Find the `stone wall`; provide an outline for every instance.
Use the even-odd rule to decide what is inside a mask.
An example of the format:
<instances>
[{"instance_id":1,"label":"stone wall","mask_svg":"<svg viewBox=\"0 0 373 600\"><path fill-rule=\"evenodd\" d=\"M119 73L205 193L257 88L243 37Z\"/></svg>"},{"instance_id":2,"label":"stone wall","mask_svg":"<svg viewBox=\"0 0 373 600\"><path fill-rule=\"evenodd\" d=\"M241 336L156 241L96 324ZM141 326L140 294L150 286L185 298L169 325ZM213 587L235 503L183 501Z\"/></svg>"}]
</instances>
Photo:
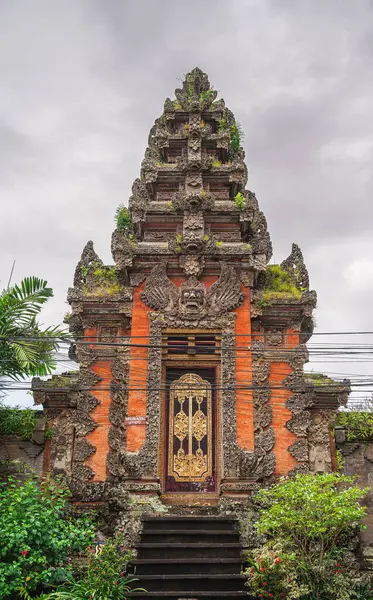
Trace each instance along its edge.
<instances>
[{"instance_id":1,"label":"stone wall","mask_svg":"<svg viewBox=\"0 0 373 600\"><path fill-rule=\"evenodd\" d=\"M347 475L353 475L357 476L357 484L362 487L368 487L371 489L363 502L368 510L368 514L364 521L367 530L361 532L361 537L363 545L363 555L369 562L373 569L373 441L359 440L347 442L346 432L344 428L336 426L335 433L336 448L341 452L343 460L343 465L342 472Z\"/></svg>"},{"instance_id":2,"label":"stone wall","mask_svg":"<svg viewBox=\"0 0 373 600\"><path fill-rule=\"evenodd\" d=\"M0 479L1 479L11 474L21 479L25 478L27 473L34 472L38 477L42 477L43 467L45 442L44 437L45 422L43 417L36 421L35 430L32 439L24 441L15 435L0 435Z\"/></svg>"}]
</instances>

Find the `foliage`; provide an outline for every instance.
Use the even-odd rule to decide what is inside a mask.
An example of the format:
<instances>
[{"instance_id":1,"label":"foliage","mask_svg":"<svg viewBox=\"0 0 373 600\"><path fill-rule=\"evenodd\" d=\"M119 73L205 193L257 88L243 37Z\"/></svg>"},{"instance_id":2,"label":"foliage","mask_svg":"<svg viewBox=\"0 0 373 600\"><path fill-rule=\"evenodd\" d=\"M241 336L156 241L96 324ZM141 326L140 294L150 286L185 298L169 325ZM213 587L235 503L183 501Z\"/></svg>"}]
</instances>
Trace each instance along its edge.
<instances>
[{"instance_id":1,"label":"foliage","mask_svg":"<svg viewBox=\"0 0 373 600\"><path fill-rule=\"evenodd\" d=\"M231 125L230 132L230 144L231 148L235 151L239 150L241 146L240 142L241 136L241 131L240 133L239 126L235 123Z\"/></svg>"},{"instance_id":2,"label":"foliage","mask_svg":"<svg viewBox=\"0 0 373 600\"><path fill-rule=\"evenodd\" d=\"M0 433L7 435L17 435L23 440L30 440L34 434L37 415L41 412L29 409L23 409L7 407L0 405Z\"/></svg>"},{"instance_id":3,"label":"foliage","mask_svg":"<svg viewBox=\"0 0 373 600\"><path fill-rule=\"evenodd\" d=\"M109 541L102 546L98 553L90 556L88 563L88 568L81 578L70 577L68 581L48 596L48 600L89 600L93 598L95 600L125 600L127 591L141 591L133 589L130 585L135 579L127 577L127 564L132 557L131 553L122 553L120 547L120 539Z\"/></svg>"},{"instance_id":4,"label":"foliage","mask_svg":"<svg viewBox=\"0 0 373 600\"><path fill-rule=\"evenodd\" d=\"M201 102L205 101L205 100L209 101L213 99L214 94L214 90L212 88L205 91L200 92L200 94L199 98Z\"/></svg>"},{"instance_id":5,"label":"foliage","mask_svg":"<svg viewBox=\"0 0 373 600\"><path fill-rule=\"evenodd\" d=\"M80 267L80 271L81 275L83 281L85 281L89 271L89 267L86 265L82 264Z\"/></svg>"},{"instance_id":6,"label":"foliage","mask_svg":"<svg viewBox=\"0 0 373 600\"><path fill-rule=\"evenodd\" d=\"M176 246L175 247L175 251L176 253L180 253L182 248L181 247L181 246L183 242L183 238L182 234L176 234L175 239Z\"/></svg>"},{"instance_id":7,"label":"foliage","mask_svg":"<svg viewBox=\"0 0 373 600\"><path fill-rule=\"evenodd\" d=\"M208 242L210 238L206 233L203 238L204 243L205 242Z\"/></svg>"},{"instance_id":8,"label":"foliage","mask_svg":"<svg viewBox=\"0 0 373 600\"><path fill-rule=\"evenodd\" d=\"M302 295L302 290L298 289L292 282L290 274L279 265L268 265L266 269L265 286L260 298L260 306L263 308L274 301L289 298L300 299Z\"/></svg>"},{"instance_id":9,"label":"foliage","mask_svg":"<svg viewBox=\"0 0 373 600\"><path fill-rule=\"evenodd\" d=\"M118 278L118 275L115 266L106 266L96 260L92 265L91 275L95 284L93 291L89 286L83 286L83 292L87 295L101 295L105 294L110 295L115 295L120 292L121 288Z\"/></svg>"},{"instance_id":10,"label":"foliage","mask_svg":"<svg viewBox=\"0 0 373 600\"><path fill-rule=\"evenodd\" d=\"M267 589L275 598L279 598L278 589L292 582L295 589L283 591L289 597L298 597L310 600L327 600L331 598L345 600L352 598L353 580L357 577L349 559L345 546L352 531L359 526L367 510L359 504L359 500L365 496L369 489L361 489L353 485L355 478L333 474L316 475L312 474L296 476L285 480L268 489L260 490L256 497L260 507L260 514L257 525L258 533L268 535L268 540L259 552L254 553L255 559L261 558L260 553L264 553L268 562L273 556L272 551L278 544L284 556L284 562L288 564L287 571L296 573L290 582L282 579L280 566L275 570L273 582L276 592ZM256 590L263 580L249 570L249 586Z\"/></svg>"},{"instance_id":11,"label":"foliage","mask_svg":"<svg viewBox=\"0 0 373 600\"><path fill-rule=\"evenodd\" d=\"M245 208L246 204L246 199L244 195L240 192L238 192L235 197L234 202L234 203L239 210L243 210Z\"/></svg>"},{"instance_id":12,"label":"foliage","mask_svg":"<svg viewBox=\"0 0 373 600\"><path fill-rule=\"evenodd\" d=\"M49 479L41 485L30 479L21 485L11 478L0 486L0 525L2 541L0 549L0 598L7 599L19 588L24 588L30 592L37 591L41 585L54 585L64 580L71 572L70 559L79 552L85 550L92 540L94 531L93 525L86 516L74 520L68 513L69 490L60 482Z\"/></svg>"},{"instance_id":13,"label":"foliage","mask_svg":"<svg viewBox=\"0 0 373 600\"><path fill-rule=\"evenodd\" d=\"M337 381L332 379L325 375L321 373L311 372L306 372L305 375L306 379L312 382L316 387L320 387L334 385L339 385L341 384Z\"/></svg>"},{"instance_id":14,"label":"foliage","mask_svg":"<svg viewBox=\"0 0 373 600\"><path fill-rule=\"evenodd\" d=\"M222 241L216 241L216 248L221 248L223 243Z\"/></svg>"},{"instance_id":15,"label":"foliage","mask_svg":"<svg viewBox=\"0 0 373 600\"><path fill-rule=\"evenodd\" d=\"M33 277L27 277L21 281L20 285L15 285L0 293L0 377L7 377L18 380L30 376L44 376L50 374L55 368L54 352L58 349L61 341L70 339L69 334L57 327L49 327L43 330L37 321L37 317L45 303L53 296L53 292L46 281Z\"/></svg>"},{"instance_id":16,"label":"foliage","mask_svg":"<svg viewBox=\"0 0 373 600\"><path fill-rule=\"evenodd\" d=\"M344 462L343 456L342 452L338 449L336 451L336 470L337 472L341 472L343 470Z\"/></svg>"},{"instance_id":17,"label":"foliage","mask_svg":"<svg viewBox=\"0 0 373 600\"><path fill-rule=\"evenodd\" d=\"M348 441L367 440L373 440L373 412L359 411L350 410L352 411L345 411L338 413L337 419L335 424L344 427L346 431L346 436Z\"/></svg>"},{"instance_id":18,"label":"foliage","mask_svg":"<svg viewBox=\"0 0 373 600\"><path fill-rule=\"evenodd\" d=\"M216 158L214 156L212 162L212 167L216 168L222 166L222 162Z\"/></svg>"},{"instance_id":19,"label":"foliage","mask_svg":"<svg viewBox=\"0 0 373 600\"><path fill-rule=\"evenodd\" d=\"M130 213L127 207L120 203L116 210L115 216L115 220L118 231L125 232L131 229L132 221Z\"/></svg>"},{"instance_id":20,"label":"foliage","mask_svg":"<svg viewBox=\"0 0 373 600\"><path fill-rule=\"evenodd\" d=\"M230 111L226 110L226 116L219 120L218 125L218 131L228 130L230 135L230 148L235 152L239 151L241 147L241 141L244 136L242 129L239 123L236 122L233 115Z\"/></svg>"},{"instance_id":21,"label":"foliage","mask_svg":"<svg viewBox=\"0 0 373 600\"><path fill-rule=\"evenodd\" d=\"M130 233L128 237L131 248L135 249L136 247L136 242L135 235Z\"/></svg>"},{"instance_id":22,"label":"foliage","mask_svg":"<svg viewBox=\"0 0 373 600\"><path fill-rule=\"evenodd\" d=\"M248 578L247 585L252 593L257 597L272 598L275 600L286 598L295 598L300 597L301 593L306 593L307 589L298 582L296 566L296 557L294 553L285 554L280 543L273 544L267 543L259 550L253 553L253 557L248 559L248 566L245 572Z\"/></svg>"}]
</instances>

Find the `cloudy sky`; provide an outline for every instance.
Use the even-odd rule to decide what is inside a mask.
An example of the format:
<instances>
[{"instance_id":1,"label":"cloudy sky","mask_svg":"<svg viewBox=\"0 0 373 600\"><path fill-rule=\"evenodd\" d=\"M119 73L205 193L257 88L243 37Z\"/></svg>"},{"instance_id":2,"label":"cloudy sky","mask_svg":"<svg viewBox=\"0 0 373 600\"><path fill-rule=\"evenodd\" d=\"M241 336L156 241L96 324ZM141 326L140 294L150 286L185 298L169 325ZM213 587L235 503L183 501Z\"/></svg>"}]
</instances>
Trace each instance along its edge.
<instances>
[{"instance_id":1,"label":"cloudy sky","mask_svg":"<svg viewBox=\"0 0 373 600\"><path fill-rule=\"evenodd\" d=\"M172 94L185 73L197 65L209 74L211 84L219 91L245 131L244 144L249 171L249 188L255 191L267 218L277 263L287 256L294 240L301 246L320 303L316 315L318 331L373 331L372 297L373 293L373 4L372 0L193 0L63 0L0 0L0 285L5 287L15 259L14 282L29 274L45 278L55 290L55 296L43 313L44 324L60 323L68 308L64 299L83 246L91 238L102 259L111 263L110 240L115 209L120 202L127 203L132 183L138 175L150 127L162 111L164 99ZM328 367L332 372L370 373L369 365L349 364Z\"/></svg>"}]
</instances>

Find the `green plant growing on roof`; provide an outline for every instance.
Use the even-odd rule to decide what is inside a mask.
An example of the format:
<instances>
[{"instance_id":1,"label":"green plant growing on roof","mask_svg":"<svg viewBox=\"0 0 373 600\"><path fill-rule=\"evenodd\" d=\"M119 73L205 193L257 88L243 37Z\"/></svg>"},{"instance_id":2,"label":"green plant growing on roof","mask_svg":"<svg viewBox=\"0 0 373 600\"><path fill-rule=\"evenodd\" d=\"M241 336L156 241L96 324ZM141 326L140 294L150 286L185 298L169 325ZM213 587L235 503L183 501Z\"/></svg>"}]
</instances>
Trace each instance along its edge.
<instances>
[{"instance_id":1,"label":"green plant growing on roof","mask_svg":"<svg viewBox=\"0 0 373 600\"><path fill-rule=\"evenodd\" d=\"M129 236L128 237L131 248L135 249L136 247L136 239L134 234L129 234Z\"/></svg>"},{"instance_id":2,"label":"green plant growing on roof","mask_svg":"<svg viewBox=\"0 0 373 600\"><path fill-rule=\"evenodd\" d=\"M212 99L212 97L214 94L214 90L211 88L206 91L200 92L200 96L199 97L201 102Z\"/></svg>"},{"instance_id":3,"label":"green plant growing on roof","mask_svg":"<svg viewBox=\"0 0 373 600\"><path fill-rule=\"evenodd\" d=\"M101 262L95 261L92 266L92 277L95 284L92 290L88 285L83 286L83 293L87 296L117 295L120 292L121 288L115 266L104 266Z\"/></svg>"},{"instance_id":4,"label":"green plant growing on roof","mask_svg":"<svg viewBox=\"0 0 373 600\"><path fill-rule=\"evenodd\" d=\"M240 210L242 210L245 208L246 204L246 199L244 195L240 192L238 192L235 197L234 202L235 206Z\"/></svg>"},{"instance_id":5,"label":"green plant growing on roof","mask_svg":"<svg viewBox=\"0 0 373 600\"><path fill-rule=\"evenodd\" d=\"M212 163L212 167L218 167L222 166L222 162L218 159L215 157L213 157Z\"/></svg>"},{"instance_id":6,"label":"green plant growing on roof","mask_svg":"<svg viewBox=\"0 0 373 600\"><path fill-rule=\"evenodd\" d=\"M125 232L131 229L132 225L132 221L130 213L127 207L120 203L116 210L115 216L115 220L118 231Z\"/></svg>"},{"instance_id":7,"label":"green plant growing on roof","mask_svg":"<svg viewBox=\"0 0 373 600\"><path fill-rule=\"evenodd\" d=\"M277 300L288 299L300 300L302 296L302 291L293 284L290 274L279 265L268 265L266 268L266 276L264 289L260 295L259 304L260 308L264 308Z\"/></svg>"},{"instance_id":8,"label":"green plant growing on roof","mask_svg":"<svg viewBox=\"0 0 373 600\"><path fill-rule=\"evenodd\" d=\"M80 266L80 270L81 276L84 282L87 276L89 271L89 267L83 264Z\"/></svg>"},{"instance_id":9,"label":"green plant growing on roof","mask_svg":"<svg viewBox=\"0 0 373 600\"><path fill-rule=\"evenodd\" d=\"M239 150L241 146L241 142L242 132L238 123L233 123L230 128L230 145L232 149L232 150L237 151Z\"/></svg>"},{"instance_id":10,"label":"green plant growing on roof","mask_svg":"<svg viewBox=\"0 0 373 600\"><path fill-rule=\"evenodd\" d=\"M217 248L221 248L223 243L222 241L216 241L216 246Z\"/></svg>"}]
</instances>

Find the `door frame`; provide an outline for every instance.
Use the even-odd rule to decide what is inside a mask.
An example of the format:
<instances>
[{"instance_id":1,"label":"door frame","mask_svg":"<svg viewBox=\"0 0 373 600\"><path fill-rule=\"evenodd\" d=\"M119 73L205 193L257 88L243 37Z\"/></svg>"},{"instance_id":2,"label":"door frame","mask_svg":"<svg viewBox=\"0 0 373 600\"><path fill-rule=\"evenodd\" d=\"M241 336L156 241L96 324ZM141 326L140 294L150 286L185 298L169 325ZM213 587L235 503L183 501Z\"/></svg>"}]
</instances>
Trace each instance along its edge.
<instances>
[{"instance_id":1,"label":"door frame","mask_svg":"<svg viewBox=\"0 0 373 600\"><path fill-rule=\"evenodd\" d=\"M188 356L176 357L180 360L175 359L162 361L161 388L159 445L158 452L158 471L161 484L161 500L169 504L184 504L193 505L216 504L220 495L220 488L222 468L222 405L221 382L221 365L220 356L212 357L207 358L201 354L198 359L194 357ZM196 369L206 369L211 368L215 370L216 393L216 417L215 446L214 451L215 455L216 477L216 491L212 492L165 492L165 486L166 474L165 470L166 460L165 436L168 429L166 404L167 400L166 374L169 367L176 369L181 369L186 372Z\"/></svg>"}]
</instances>

